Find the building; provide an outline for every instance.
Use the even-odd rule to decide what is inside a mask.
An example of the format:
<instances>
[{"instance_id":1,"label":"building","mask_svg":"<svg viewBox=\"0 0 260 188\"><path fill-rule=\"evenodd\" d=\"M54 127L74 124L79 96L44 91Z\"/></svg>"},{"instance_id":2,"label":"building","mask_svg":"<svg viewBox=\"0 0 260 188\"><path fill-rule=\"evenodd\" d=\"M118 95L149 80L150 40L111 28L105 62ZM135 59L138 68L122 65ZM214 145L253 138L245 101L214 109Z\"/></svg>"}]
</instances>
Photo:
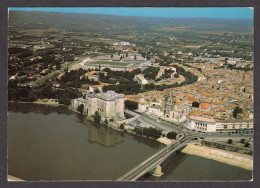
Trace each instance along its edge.
<instances>
[{"instance_id":1,"label":"building","mask_svg":"<svg viewBox=\"0 0 260 188\"><path fill-rule=\"evenodd\" d=\"M196 116L187 116L186 120L187 126L190 129L198 131L207 132L216 132L216 121L214 119L202 117Z\"/></svg>"},{"instance_id":2,"label":"building","mask_svg":"<svg viewBox=\"0 0 260 188\"><path fill-rule=\"evenodd\" d=\"M176 102L176 98L174 96L173 98L172 91L171 89L169 93L169 94L166 99L165 102L165 117L167 118L171 117L172 118L174 117L173 112L174 106Z\"/></svg>"},{"instance_id":3,"label":"building","mask_svg":"<svg viewBox=\"0 0 260 188\"><path fill-rule=\"evenodd\" d=\"M138 84L140 84L144 85L148 84L148 81L145 79L143 74L137 74L139 75L135 75L134 80L138 82Z\"/></svg>"},{"instance_id":4,"label":"building","mask_svg":"<svg viewBox=\"0 0 260 188\"><path fill-rule=\"evenodd\" d=\"M114 120L120 120L125 119L124 114L124 101L125 95L123 94L119 94L113 91L107 91L106 93L100 92L102 93L92 93L86 94L85 99L83 98L74 99L72 103L72 107L76 110L78 106L82 104L84 105L84 113L90 116L94 115L96 111L97 112L101 115L102 120L106 120L105 119L109 120L113 119Z\"/></svg>"},{"instance_id":5,"label":"building","mask_svg":"<svg viewBox=\"0 0 260 188\"><path fill-rule=\"evenodd\" d=\"M253 119L244 120L240 119L242 120L236 120L232 119L234 120L226 120L219 122L216 123L216 130L219 131L224 131L241 130L253 130Z\"/></svg>"},{"instance_id":6,"label":"building","mask_svg":"<svg viewBox=\"0 0 260 188\"><path fill-rule=\"evenodd\" d=\"M198 131L207 132L222 132L235 131L244 130L242 131L249 130L253 130L253 121L252 119L244 120L233 119L227 120L217 121L214 119L205 117L197 116L187 116L186 121L186 125L189 129Z\"/></svg>"}]
</instances>

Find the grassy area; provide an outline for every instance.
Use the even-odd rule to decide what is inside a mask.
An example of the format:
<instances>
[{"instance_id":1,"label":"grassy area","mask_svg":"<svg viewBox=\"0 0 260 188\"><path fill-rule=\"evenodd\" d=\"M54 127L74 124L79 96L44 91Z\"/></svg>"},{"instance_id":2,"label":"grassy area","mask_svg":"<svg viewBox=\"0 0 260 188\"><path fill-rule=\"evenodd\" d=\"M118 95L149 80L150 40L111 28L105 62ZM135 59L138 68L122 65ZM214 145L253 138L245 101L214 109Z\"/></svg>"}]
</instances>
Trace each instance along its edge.
<instances>
[{"instance_id":1,"label":"grassy area","mask_svg":"<svg viewBox=\"0 0 260 188\"><path fill-rule=\"evenodd\" d=\"M122 66L126 66L130 64L131 63L120 62L116 62L110 61L112 62L106 61L97 61L95 62L91 62L90 64L97 65L101 64L99 65L107 65Z\"/></svg>"}]
</instances>

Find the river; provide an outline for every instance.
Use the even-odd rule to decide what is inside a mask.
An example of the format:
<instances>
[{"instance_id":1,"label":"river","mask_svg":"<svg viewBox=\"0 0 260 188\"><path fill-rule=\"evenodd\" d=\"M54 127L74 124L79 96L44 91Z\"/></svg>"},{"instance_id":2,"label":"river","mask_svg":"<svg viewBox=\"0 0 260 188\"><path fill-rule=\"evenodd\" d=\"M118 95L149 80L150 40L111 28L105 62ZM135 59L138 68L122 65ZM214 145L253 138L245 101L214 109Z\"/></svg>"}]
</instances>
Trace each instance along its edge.
<instances>
[{"instance_id":1,"label":"river","mask_svg":"<svg viewBox=\"0 0 260 188\"><path fill-rule=\"evenodd\" d=\"M8 174L18 177L22 179L31 181L48 180L114 180L165 146L152 139L144 138L113 130L102 125L96 125L92 122L87 120L81 115L70 110L66 107L62 106L51 106L32 104L9 103L8 112ZM158 179L152 176L144 176L139 180L146 181L197 180L246 180L251 179L252 172L247 170L203 158L179 153L162 168L164 175Z\"/></svg>"}]
</instances>

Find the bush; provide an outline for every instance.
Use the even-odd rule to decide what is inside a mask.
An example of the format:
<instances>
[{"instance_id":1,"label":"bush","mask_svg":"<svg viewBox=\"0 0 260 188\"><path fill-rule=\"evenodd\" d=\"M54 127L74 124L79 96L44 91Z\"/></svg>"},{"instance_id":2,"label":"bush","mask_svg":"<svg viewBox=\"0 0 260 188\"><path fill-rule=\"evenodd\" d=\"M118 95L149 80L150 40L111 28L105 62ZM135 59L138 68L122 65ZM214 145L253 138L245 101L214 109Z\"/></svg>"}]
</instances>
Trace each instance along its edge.
<instances>
[{"instance_id":1,"label":"bush","mask_svg":"<svg viewBox=\"0 0 260 188\"><path fill-rule=\"evenodd\" d=\"M193 102L192 103L192 107L200 108L199 107L200 103L196 101L195 101Z\"/></svg>"},{"instance_id":2,"label":"bush","mask_svg":"<svg viewBox=\"0 0 260 188\"><path fill-rule=\"evenodd\" d=\"M101 119L101 118L100 114L96 111L94 115L93 114L94 122L99 124Z\"/></svg>"},{"instance_id":3,"label":"bush","mask_svg":"<svg viewBox=\"0 0 260 188\"><path fill-rule=\"evenodd\" d=\"M136 110L138 107L138 103L134 101L126 100L125 103L125 107L129 109L130 110Z\"/></svg>"},{"instance_id":4,"label":"bush","mask_svg":"<svg viewBox=\"0 0 260 188\"><path fill-rule=\"evenodd\" d=\"M236 118L237 118L237 114L241 113L242 111L242 109L241 108L237 106L237 108L236 106L233 112L233 117Z\"/></svg>"},{"instance_id":5,"label":"bush","mask_svg":"<svg viewBox=\"0 0 260 188\"><path fill-rule=\"evenodd\" d=\"M251 145L247 142L246 142L244 147L248 147L247 148Z\"/></svg>"},{"instance_id":6,"label":"bush","mask_svg":"<svg viewBox=\"0 0 260 188\"><path fill-rule=\"evenodd\" d=\"M176 139L177 133L174 132L170 132L167 134L167 138L170 139Z\"/></svg>"},{"instance_id":7,"label":"bush","mask_svg":"<svg viewBox=\"0 0 260 188\"><path fill-rule=\"evenodd\" d=\"M83 113L84 109L84 105L82 104L78 106L77 109L81 114Z\"/></svg>"},{"instance_id":8,"label":"bush","mask_svg":"<svg viewBox=\"0 0 260 188\"><path fill-rule=\"evenodd\" d=\"M140 135L144 135L148 137L151 137L157 139L161 137L162 133L162 131L158 129L150 127L148 128L137 128L137 126L134 130L135 133L136 131L136 134Z\"/></svg>"},{"instance_id":9,"label":"bush","mask_svg":"<svg viewBox=\"0 0 260 188\"><path fill-rule=\"evenodd\" d=\"M63 94L58 100L59 103L62 104L69 106L71 102L71 100L69 96L67 95L69 94Z\"/></svg>"},{"instance_id":10,"label":"bush","mask_svg":"<svg viewBox=\"0 0 260 188\"><path fill-rule=\"evenodd\" d=\"M245 144L243 143L245 143L245 139L241 139L240 142L241 143Z\"/></svg>"},{"instance_id":11,"label":"bush","mask_svg":"<svg viewBox=\"0 0 260 188\"><path fill-rule=\"evenodd\" d=\"M232 139L228 139L228 143L227 141L228 144L232 144L233 140Z\"/></svg>"},{"instance_id":12,"label":"bush","mask_svg":"<svg viewBox=\"0 0 260 188\"><path fill-rule=\"evenodd\" d=\"M125 129L125 125L123 124L121 124L120 127L120 129L124 130Z\"/></svg>"}]
</instances>

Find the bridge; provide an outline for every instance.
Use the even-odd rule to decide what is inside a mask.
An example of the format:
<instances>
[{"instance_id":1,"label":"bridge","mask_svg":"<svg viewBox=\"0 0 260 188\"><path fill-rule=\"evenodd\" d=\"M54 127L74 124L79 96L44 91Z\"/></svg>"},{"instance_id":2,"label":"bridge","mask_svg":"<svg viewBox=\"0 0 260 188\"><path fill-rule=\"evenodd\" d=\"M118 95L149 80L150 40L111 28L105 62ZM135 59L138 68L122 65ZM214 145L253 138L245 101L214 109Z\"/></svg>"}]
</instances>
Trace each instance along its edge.
<instances>
[{"instance_id":1,"label":"bridge","mask_svg":"<svg viewBox=\"0 0 260 188\"><path fill-rule=\"evenodd\" d=\"M210 134L203 134L195 132L184 130L185 126L179 125L174 126L170 125L166 122L163 122L157 123L156 119L140 113L139 114L138 118L141 118L146 121L150 123L156 127L164 130L171 131L175 130L175 132L177 132L181 135L176 141L162 149L129 171L122 176L117 179L117 181L134 181L141 177L142 176L147 173L153 173L154 176L160 176L164 173L161 172L161 167L160 165L171 155L175 152L182 148L190 142L191 140L207 138L215 138L219 139L223 137L233 138L240 137L242 136L240 135L221 135L212 133Z\"/></svg>"},{"instance_id":2,"label":"bridge","mask_svg":"<svg viewBox=\"0 0 260 188\"><path fill-rule=\"evenodd\" d=\"M181 138L169 145L165 147L159 151L149 158L144 161L140 164L135 167L119 178L118 177L117 181L134 181L136 180L145 174L149 172L154 172L153 175L157 176L161 176L162 174L160 164L164 161L172 154L183 147L196 136L186 135L187 136L182 135Z\"/></svg>"}]
</instances>

